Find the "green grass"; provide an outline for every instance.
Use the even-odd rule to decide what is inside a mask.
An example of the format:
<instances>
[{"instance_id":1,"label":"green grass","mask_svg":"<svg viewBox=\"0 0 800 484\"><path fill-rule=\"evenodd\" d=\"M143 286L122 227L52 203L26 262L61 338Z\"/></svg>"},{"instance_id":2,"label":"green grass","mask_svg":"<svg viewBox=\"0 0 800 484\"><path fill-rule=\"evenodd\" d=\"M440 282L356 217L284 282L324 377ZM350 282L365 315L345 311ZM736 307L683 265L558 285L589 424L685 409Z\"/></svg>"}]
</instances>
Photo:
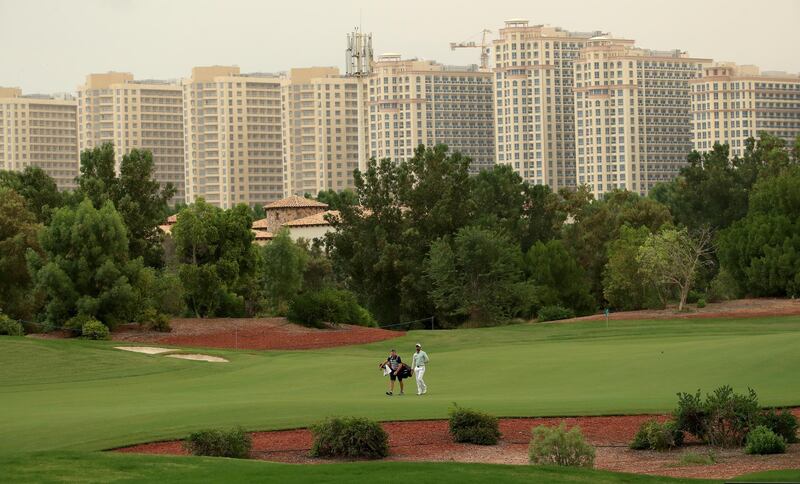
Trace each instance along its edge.
<instances>
[{"instance_id":1,"label":"green grass","mask_svg":"<svg viewBox=\"0 0 800 484\"><path fill-rule=\"evenodd\" d=\"M325 350L289 352L205 351L231 360L229 364L211 364L117 351L110 342L0 337L0 479L4 482L246 482L369 482L389 477L429 482L622 482L694 482L593 471L514 466L377 462L311 466L299 466L219 459L106 454L93 451L153 440L185 437L191 431L207 427L241 425L250 431L305 426L327 415L365 416L381 420L445 418L452 402L502 416L551 416L668 412L675 404L677 392L730 384L740 391L753 386L763 405L800 405L800 383L795 374L800 365L800 317L777 317L745 320L634 321L590 323L524 325L452 331L415 332L394 341ZM417 340L422 341L432 360L426 377L431 393L416 398L411 381L408 396L390 398L383 395L386 381L376 368L391 346L407 359ZM759 475L760 479L788 480L800 478L797 470Z\"/></svg>"},{"instance_id":2,"label":"green grass","mask_svg":"<svg viewBox=\"0 0 800 484\"><path fill-rule=\"evenodd\" d=\"M27 338L0 337L0 405L4 417L0 423L0 454L15 451L70 450L99 450L133 443L186 436L189 431L211 426L243 425L248 430L288 428L307 425L327 415L357 415L383 420L445 418L451 402L503 416L616 414L669 411L675 404L677 391L709 390L726 383L741 391L753 386L764 405L800 405L800 384L794 371L800 367L800 317L741 320L614 322L607 329L604 323L525 325L454 331L416 332L395 341L317 351L279 352L241 352L207 351L231 359L228 364L214 364L129 353L113 349L113 343L72 340L38 340ZM421 339L432 360L426 378L431 391L424 398L411 395L390 398L383 395L386 379L381 377L376 365L393 346L407 359L415 341Z\"/></svg>"},{"instance_id":3,"label":"green grass","mask_svg":"<svg viewBox=\"0 0 800 484\"><path fill-rule=\"evenodd\" d=\"M438 463L363 462L304 466L231 459L98 453L51 452L0 457L0 467L4 483L61 483L65 482L98 483L138 483L167 482L176 484L201 482L230 483L272 482L279 483L342 483L391 481L396 482L436 482L440 484L482 483L491 481L506 483L534 483L605 484L620 483L643 484L701 484L721 481L670 478L568 468L479 464ZM773 482L797 482L800 478L800 470L762 472L739 477L735 480Z\"/></svg>"},{"instance_id":4,"label":"green grass","mask_svg":"<svg viewBox=\"0 0 800 484\"><path fill-rule=\"evenodd\" d=\"M11 483L47 482L116 483L150 483L154 482L187 483L201 482L232 483L270 482L281 483L337 483L348 484L356 482L436 482L440 484L482 483L490 481L508 483L533 483L537 482L585 484L596 483L668 484L714 482L689 479L675 479L579 469L527 466L447 463L412 463L378 462L314 465L303 466L227 459L184 457L59 452L0 459L0 466L11 478L2 482Z\"/></svg>"}]
</instances>

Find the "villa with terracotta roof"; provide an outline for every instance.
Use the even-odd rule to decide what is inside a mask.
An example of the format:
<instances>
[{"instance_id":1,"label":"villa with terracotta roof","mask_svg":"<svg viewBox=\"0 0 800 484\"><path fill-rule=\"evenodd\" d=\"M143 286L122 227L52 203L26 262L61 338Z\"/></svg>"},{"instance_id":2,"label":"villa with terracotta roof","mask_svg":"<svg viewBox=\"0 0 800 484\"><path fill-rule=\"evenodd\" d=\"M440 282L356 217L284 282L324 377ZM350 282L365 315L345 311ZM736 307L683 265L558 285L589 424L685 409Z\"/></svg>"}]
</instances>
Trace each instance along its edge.
<instances>
[{"instance_id":1,"label":"villa with terracotta roof","mask_svg":"<svg viewBox=\"0 0 800 484\"><path fill-rule=\"evenodd\" d=\"M253 228L267 231L273 233L277 232L282 226L288 222L323 213L328 210L328 205L314 200L296 196L292 196L270 203L264 206L266 217L253 223Z\"/></svg>"}]
</instances>

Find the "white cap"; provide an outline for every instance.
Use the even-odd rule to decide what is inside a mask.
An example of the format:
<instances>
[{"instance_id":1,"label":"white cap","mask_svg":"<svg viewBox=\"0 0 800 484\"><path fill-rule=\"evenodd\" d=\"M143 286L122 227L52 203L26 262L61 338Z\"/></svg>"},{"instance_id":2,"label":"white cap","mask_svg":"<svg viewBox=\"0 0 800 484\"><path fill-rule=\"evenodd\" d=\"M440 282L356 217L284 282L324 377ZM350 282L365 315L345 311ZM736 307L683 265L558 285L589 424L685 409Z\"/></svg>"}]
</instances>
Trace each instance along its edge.
<instances>
[{"instance_id":1,"label":"white cap","mask_svg":"<svg viewBox=\"0 0 800 484\"><path fill-rule=\"evenodd\" d=\"M420 343L416 343L417 344L414 346L419 347L421 348L421 344Z\"/></svg>"}]
</instances>

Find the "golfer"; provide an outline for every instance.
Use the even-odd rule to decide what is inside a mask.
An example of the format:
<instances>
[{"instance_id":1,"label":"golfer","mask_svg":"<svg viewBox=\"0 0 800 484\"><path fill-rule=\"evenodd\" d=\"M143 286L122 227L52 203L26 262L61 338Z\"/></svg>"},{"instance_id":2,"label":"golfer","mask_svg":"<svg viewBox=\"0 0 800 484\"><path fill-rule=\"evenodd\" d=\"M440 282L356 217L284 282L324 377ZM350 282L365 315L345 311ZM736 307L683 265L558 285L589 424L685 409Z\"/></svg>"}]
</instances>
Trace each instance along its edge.
<instances>
[{"instance_id":1,"label":"golfer","mask_svg":"<svg viewBox=\"0 0 800 484\"><path fill-rule=\"evenodd\" d=\"M415 373L417 390L417 395L422 395L427 393L427 387L423 378L425 373L426 367L429 361L429 358L425 351L422 351L421 344L417 343L415 352L412 359L412 367Z\"/></svg>"},{"instance_id":2,"label":"golfer","mask_svg":"<svg viewBox=\"0 0 800 484\"><path fill-rule=\"evenodd\" d=\"M397 380L399 381L400 389L400 395L404 395L404 388L403 379L405 376L402 370L404 366L400 357L397 353L395 349L392 349L386 360L380 364L381 368L388 368L390 377L389 388L385 395L391 396L393 395L395 382Z\"/></svg>"}]
</instances>

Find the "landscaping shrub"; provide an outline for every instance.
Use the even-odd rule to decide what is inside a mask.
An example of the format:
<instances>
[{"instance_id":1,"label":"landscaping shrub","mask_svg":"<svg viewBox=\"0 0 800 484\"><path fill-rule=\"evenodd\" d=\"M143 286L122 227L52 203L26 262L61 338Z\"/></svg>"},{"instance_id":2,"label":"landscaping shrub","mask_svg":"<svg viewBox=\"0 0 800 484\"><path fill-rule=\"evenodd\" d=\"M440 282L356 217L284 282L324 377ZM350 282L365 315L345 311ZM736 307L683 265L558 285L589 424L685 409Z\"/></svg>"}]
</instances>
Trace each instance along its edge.
<instances>
[{"instance_id":1,"label":"landscaping shrub","mask_svg":"<svg viewBox=\"0 0 800 484\"><path fill-rule=\"evenodd\" d=\"M594 448L586 442L579 428L575 427L568 431L564 423L556 427L539 426L533 429L533 434L529 448L529 459L531 463L542 465L553 465L591 468L594 464L595 452Z\"/></svg>"},{"instance_id":2,"label":"landscaping shrub","mask_svg":"<svg viewBox=\"0 0 800 484\"><path fill-rule=\"evenodd\" d=\"M702 400L700 390L697 390L696 394L678 393L678 405L673 412L676 428L696 436L699 440L705 440L706 436L708 419L708 413Z\"/></svg>"},{"instance_id":3,"label":"landscaping shrub","mask_svg":"<svg viewBox=\"0 0 800 484\"><path fill-rule=\"evenodd\" d=\"M310 455L316 457L359 458L376 459L386 457L389 451L388 442L388 435L379 423L365 418L345 418L333 417L324 420L310 427L314 439Z\"/></svg>"},{"instance_id":4,"label":"landscaping shrub","mask_svg":"<svg viewBox=\"0 0 800 484\"><path fill-rule=\"evenodd\" d=\"M94 340L109 340L110 332L107 326L96 320L90 320L83 324L81 333L83 338Z\"/></svg>"},{"instance_id":5,"label":"landscaping shrub","mask_svg":"<svg viewBox=\"0 0 800 484\"><path fill-rule=\"evenodd\" d=\"M661 423L653 419L645 422L641 425L629 447L636 450L668 450L683 445L684 433L678 429L675 422L669 422Z\"/></svg>"},{"instance_id":6,"label":"landscaping shrub","mask_svg":"<svg viewBox=\"0 0 800 484\"><path fill-rule=\"evenodd\" d=\"M159 312L153 308L147 308L142 314L140 321L140 325L147 330L161 332L171 332L172 330L168 316Z\"/></svg>"},{"instance_id":7,"label":"landscaping shrub","mask_svg":"<svg viewBox=\"0 0 800 484\"><path fill-rule=\"evenodd\" d=\"M320 328L324 327L324 323L345 324L352 324L364 326L376 326L375 322L367 310L358 304L354 295L350 291L326 288L319 291L300 294L291 301L287 316L290 321L308 326Z\"/></svg>"},{"instance_id":8,"label":"landscaping shrub","mask_svg":"<svg viewBox=\"0 0 800 484\"><path fill-rule=\"evenodd\" d=\"M741 292L736 278L727 269L722 268L715 278L711 282L708 291L708 300L712 302L726 301L738 298Z\"/></svg>"},{"instance_id":9,"label":"landscaping shrub","mask_svg":"<svg viewBox=\"0 0 800 484\"><path fill-rule=\"evenodd\" d=\"M545 306L540 308L537 315L539 322L567 319L575 317L575 314L573 310L559 306Z\"/></svg>"},{"instance_id":10,"label":"landscaping shrub","mask_svg":"<svg viewBox=\"0 0 800 484\"><path fill-rule=\"evenodd\" d=\"M211 429L195 432L190 435L184 444L185 448L194 455L203 456L238 458L244 459L248 458L252 445L251 437L241 427L228 430L218 429Z\"/></svg>"},{"instance_id":11,"label":"landscaping shrub","mask_svg":"<svg viewBox=\"0 0 800 484\"><path fill-rule=\"evenodd\" d=\"M743 445L746 437L751 428L755 426L759 413L757 394L750 388L747 395L736 394L731 387L726 385L717 389L711 394L707 395L705 404L708 415L706 438L711 445L723 447L734 447Z\"/></svg>"},{"instance_id":12,"label":"landscaping shrub","mask_svg":"<svg viewBox=\"0 0 800 484\"><path fill-rule=\"evenodd\" d=\"M706 302L705 298L702 298L698 300L696 306L698 308L702 308L706 307Z\"/></svg>"},{"instance_id":13,"label":"landscaping shrub","mask_svg":"<svg viewBox=\"0 0 800 484\"><path fill-rule=\"evenodd\" d=\"M757 426L747 434L745 453L750 454L760 454L758 455L784 453L786 450L786 443L785 439L765 426Z\"/></svg>"},{"instance_id":14,"label":"landscaping shrub","mask_svg":"<svg viewBox=\"0 0 800 484\"><path fill-rule=\"evenodd\" d=\"M686 452L681 455L680 460L680 465L712 465L716 463L716 457L714 453L710 452L706 454L700 454L692 452Z\"/></svg>"},{"instance_id":15,"label":"landscaping shrub","mask_svg":"<svg viewBox=\"0 0 800 484\"><path fill-rule=\"evenodd\" d=\"M763 426L771 430L775 433L784 438L787 443L797 443L798 419L788 410L784 409L779 413L774 409L770 409L761 414L758 419L758 425Z\"/></svg>"},{"instance_id":16,"label":"landscaping shrub","mask_svg":"<svg viewBox=\"0 0 800 484\"><path fill-rule=\"evenodd\" d=\"M0 335L17 336L24 336L24 330L22 324L12 319L6 315L0 313Z\"/></svg>"},{"instance_id":17,"label":"landscaping shrub","mask_svg":"<svg viewBox=\"0 0 800 484\"><path fill-rule=\"evenodd\" d=\"M449 430L454 442L469 443L484 445L493 445L497 443L501 435L499 430L497 418L488 414L473 410L462 408L454 404L454 408L449 411Z\"/></svg>"},{"instance_id":18,"label":"landscaping shrub","mask_svg":"<svg viewBox=\"0 0 800 484\"><path fill-rule=\"evenodd\" d=\"M85 314L79 314L69 319L63 324L61 328L69 331L74 335L78 335L82 334L82 330L84 325L89 322L97 321L93 316Z\"/></svg>"}]
</instances>

